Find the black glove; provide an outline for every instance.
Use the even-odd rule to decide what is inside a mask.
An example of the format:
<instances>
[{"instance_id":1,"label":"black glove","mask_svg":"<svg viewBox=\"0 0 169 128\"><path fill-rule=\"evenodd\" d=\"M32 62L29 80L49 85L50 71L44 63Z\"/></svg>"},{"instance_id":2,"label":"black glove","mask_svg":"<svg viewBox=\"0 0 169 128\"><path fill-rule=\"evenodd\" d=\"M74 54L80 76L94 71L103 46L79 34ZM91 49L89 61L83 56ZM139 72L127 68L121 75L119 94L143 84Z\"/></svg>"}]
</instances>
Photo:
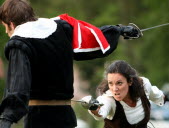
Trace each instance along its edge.
<instances>
[{"instance_id":1,"label":"black glove","mask_svg":"<svg viewBox=\"0 0 169 128\"><path fill-rule=\"evenodd\" d=\"M90 108L89 106L89 110L97 110L97 109L100 105L99 106L99 101L95 99L91 99L89 102Z\"/></svg>"},{"instance_id":2,"label":"black glove","mask_svg":"<svg viewBox=\"0 0 169 128\"><path fill-rule=\"evenodd\" d=\"M127 26L119 25L117 25L121 27L121 34L124 38L125 39L135 39L140 37L143 36L142 32L140 30L135 24L131 23Z\"/></svg>"},{"instance_id":3,"label":"black glove","mask_svg":"<svg viewBox=\"0 0 169 128\"><path fill-rule=\"evenodd\" d=\"M0 128L11 128L11 124L13 124L9 121L4 119L0 119Z\"/></svg>"}]
</instances>

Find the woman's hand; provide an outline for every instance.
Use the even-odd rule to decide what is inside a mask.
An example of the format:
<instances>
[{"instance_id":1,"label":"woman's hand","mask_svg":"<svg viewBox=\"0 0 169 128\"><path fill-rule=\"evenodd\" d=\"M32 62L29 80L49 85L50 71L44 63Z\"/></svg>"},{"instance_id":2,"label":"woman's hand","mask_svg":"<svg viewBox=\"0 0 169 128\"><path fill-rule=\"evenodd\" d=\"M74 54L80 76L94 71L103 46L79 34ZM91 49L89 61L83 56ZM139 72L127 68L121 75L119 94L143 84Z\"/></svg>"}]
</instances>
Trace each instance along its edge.
<instances>
[{"instance_id":1,"label":"woman's hand","mask_svg":"<svg viewBox=\"0 0 169 128\"><path fill-rule=\"evenodd\" d=\"M100 117L102 116L98 114L99 110L100 110L100 106L95 110L89 110L96 116Z\"/></svg>"}]
</instances>

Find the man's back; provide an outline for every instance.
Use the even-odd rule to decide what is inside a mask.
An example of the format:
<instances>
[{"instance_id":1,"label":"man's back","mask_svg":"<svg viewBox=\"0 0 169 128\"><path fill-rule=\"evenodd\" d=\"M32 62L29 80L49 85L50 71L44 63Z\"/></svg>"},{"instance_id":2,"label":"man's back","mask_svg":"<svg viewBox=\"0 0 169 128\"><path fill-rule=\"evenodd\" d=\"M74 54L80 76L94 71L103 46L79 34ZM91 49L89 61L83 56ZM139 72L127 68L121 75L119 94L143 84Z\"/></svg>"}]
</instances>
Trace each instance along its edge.
<instances>
[{"instance_id":1,"label":"man's back","mask_svg":"<svg viewBox=\"0 0 169 128\"><path fill-rule=\"evenodd\" d=\"M19 36L19 33L11 38L7 45L6 50L6 56L8 56L7 54L9 53L11 48L15 46L19 48L22 44L25 46L27 50L25 50L26 55L28 55L30 61L31 71L32 80L31 85L30 99L61 99L59 100L66 99L71 99L73 96L73 53L71 43L71 38L70 38L66 35L64 30L62 24L58 23L61 21L56 21L58 22L56 30L47 37L46 35L43 37L39 38L38 36L36 37L29 37L25 34L25 37L23 37ZM25 33L31 33L32 31L40 29L39 31L43 32L44 30L44 33L46 29L44 23L43 28L30 28L32 29L26 31ZM38 21L34 21L36 25L39 20ZM23 26L21 25L19 29ZM55 27L53 26L48 26L51 27Z\"/></svg>"}]
</instances>

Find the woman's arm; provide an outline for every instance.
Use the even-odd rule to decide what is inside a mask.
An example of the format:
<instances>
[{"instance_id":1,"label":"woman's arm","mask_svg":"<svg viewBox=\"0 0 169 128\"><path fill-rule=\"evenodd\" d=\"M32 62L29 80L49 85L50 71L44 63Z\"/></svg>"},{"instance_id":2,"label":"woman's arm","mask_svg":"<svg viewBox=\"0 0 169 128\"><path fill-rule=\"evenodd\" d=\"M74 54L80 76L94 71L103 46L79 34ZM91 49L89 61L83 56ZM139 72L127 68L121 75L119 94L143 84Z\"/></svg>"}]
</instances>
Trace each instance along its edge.
<instances>
[{"instance_id":1,"label":"woman's arm","mask_svg":"<svg viewBox=\"0 0 169 128\"><path fill-rule=\"evenodd\" d=\"M149 80L150 79L148 79L144 77L142 77L143 81L143 83L146 94L149 99L150 100L156 104L160 106L163 106L164 104L164 97L165 97L162 91L156 86L152 86Z\"/></svg>"}]
</instances>

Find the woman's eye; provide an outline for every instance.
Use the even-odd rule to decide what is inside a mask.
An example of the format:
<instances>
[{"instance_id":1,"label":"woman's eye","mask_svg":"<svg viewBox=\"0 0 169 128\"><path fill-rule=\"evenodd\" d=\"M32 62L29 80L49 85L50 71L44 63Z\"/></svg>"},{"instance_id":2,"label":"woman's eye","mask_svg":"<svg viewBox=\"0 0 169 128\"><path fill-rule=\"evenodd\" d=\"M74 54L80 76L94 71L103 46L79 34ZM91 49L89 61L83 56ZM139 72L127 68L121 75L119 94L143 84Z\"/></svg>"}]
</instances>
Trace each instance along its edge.
<instances>
[{"instance_id":1,"label":"woman's eye","mask_svg":"<svg viewBox=\"0 0 169 128\"><path fill-rule=\"evenodd\" d=\"M116 83L119 85L120 85L123 83L121 82Z\"/></svg>"}]
</instances>

